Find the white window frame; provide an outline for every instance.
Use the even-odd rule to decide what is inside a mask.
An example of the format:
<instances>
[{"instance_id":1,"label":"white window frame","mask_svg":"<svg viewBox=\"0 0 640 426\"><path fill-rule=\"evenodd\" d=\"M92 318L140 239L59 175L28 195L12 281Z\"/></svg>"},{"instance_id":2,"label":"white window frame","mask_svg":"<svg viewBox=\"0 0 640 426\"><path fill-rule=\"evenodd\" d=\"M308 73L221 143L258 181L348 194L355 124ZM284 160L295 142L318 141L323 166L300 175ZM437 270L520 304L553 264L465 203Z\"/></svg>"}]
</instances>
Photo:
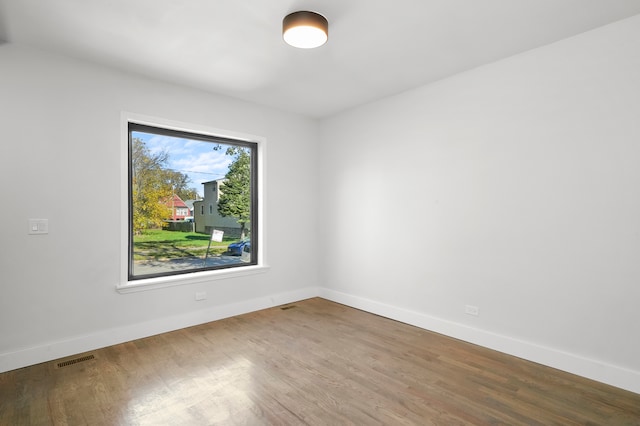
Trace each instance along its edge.
<instances>
[{"instance_id":1,"label":"white window frame","mask_svg":"<svg viewBox=\"0 0 640 426\"><path fill-rule=\"evenodd\" d=\"M195 284L215 280L232 278L268 272L269 268L267 261L267 246L265 242L266 228L265 196L266 180L266 139L258 136L214 128L208 126L183 122L128 112L121 112L121 173L120 198L121 202L120 211L121 231L120 252L120 279L115 289L120 293L129 293L183 285ZM128 128L130 122L181 131L204 134L212 136L257 143L258 163L257 193L258 205L258 254L257 264L233 268L202 271L183 274L132 280L128 276L129 254L129 148L129 135Z\"/></svg>"}]
</instances>

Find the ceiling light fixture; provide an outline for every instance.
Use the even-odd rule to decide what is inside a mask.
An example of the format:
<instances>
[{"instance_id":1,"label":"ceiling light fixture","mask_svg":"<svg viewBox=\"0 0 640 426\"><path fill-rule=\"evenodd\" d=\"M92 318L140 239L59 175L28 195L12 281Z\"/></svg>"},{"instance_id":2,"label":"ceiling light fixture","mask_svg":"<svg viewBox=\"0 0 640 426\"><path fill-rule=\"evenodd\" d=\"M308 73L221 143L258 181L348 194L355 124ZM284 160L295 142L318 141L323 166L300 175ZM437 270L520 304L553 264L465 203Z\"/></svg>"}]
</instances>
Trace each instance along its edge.
<instances>
[{"instance_id":1,"label":"ceiling light fixture","mask_svg":"<svg viewBox=\"0 0 640 426\"><path fill-rule=\"evenodd\" d=\"M287 15L283 20L283 38L286 43L294 47L307 49L322 46L328 39L328 22L326 18L318 13L307 11L299 11Z\"/></svg>"}]
</instances>

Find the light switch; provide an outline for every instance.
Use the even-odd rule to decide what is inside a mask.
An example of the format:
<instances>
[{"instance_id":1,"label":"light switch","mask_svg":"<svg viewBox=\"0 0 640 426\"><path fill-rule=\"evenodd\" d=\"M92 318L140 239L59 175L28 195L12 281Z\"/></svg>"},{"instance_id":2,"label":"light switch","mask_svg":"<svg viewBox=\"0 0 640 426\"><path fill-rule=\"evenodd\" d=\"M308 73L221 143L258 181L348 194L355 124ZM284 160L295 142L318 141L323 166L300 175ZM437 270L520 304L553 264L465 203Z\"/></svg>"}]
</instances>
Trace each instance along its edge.
<instances>
[{"instance_id":1,"label":"light switch","mask_svg":"<svg viewBox=\"0 0 640 426\"><path fill-rule=\"evenodd\" d=\"M48 219L28 219L29 227L29 234L33 235L38 234L48 234Z\"/></svg>"}]
</instances>

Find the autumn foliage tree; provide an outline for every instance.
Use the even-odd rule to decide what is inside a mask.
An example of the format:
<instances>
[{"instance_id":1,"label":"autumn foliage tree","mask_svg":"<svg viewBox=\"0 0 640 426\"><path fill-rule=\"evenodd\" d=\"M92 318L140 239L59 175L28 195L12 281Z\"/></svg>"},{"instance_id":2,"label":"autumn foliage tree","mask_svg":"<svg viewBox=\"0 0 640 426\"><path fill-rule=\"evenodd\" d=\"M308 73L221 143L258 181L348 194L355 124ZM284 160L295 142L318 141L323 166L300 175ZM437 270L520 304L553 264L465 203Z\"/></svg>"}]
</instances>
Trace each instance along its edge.
<instances>
[{"instance_id":1,"label":"autumn foliage tree","mask_svg":"<svg viewBox=\"0 0 640 426\"><path fill-rule=\"evenodd\" d=\"M171 197L174 193L186 195L192 194L196 191L188 189L189 178L182 173L172 170L167 165L170 155L165 151L152 153L142 139L133 138L131 149L131 162L132 168L131 187L133 222L133 230L137 235L144 229L156 228L161 226L170 213L165 201Z\"/></svg>"}]
</instances>

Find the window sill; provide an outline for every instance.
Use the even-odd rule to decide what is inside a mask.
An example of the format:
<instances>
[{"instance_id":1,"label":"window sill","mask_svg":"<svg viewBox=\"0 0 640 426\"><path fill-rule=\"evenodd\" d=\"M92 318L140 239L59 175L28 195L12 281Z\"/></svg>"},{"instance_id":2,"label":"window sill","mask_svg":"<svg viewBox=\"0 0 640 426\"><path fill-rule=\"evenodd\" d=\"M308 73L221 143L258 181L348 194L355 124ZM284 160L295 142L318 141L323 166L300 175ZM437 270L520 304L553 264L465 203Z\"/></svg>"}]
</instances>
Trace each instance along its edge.
<instances>
[{"instance_id":1,"label":"window sill","mask_svg":"<svg viewBox=\"0 0 640 426\"><path fill-rule=\"evenodd\" d=\"M271 267L259 264L255 266L251 266L221 270L201 272L196 272L192 274L178 275L154 278L143 279L134 281L128 281L122 284L117 284L116 291L122 294L152 290L169 287L201 283L213 280L233 278L243 276L253 275L267 272Z\"/></svg>"}]
</instances>

